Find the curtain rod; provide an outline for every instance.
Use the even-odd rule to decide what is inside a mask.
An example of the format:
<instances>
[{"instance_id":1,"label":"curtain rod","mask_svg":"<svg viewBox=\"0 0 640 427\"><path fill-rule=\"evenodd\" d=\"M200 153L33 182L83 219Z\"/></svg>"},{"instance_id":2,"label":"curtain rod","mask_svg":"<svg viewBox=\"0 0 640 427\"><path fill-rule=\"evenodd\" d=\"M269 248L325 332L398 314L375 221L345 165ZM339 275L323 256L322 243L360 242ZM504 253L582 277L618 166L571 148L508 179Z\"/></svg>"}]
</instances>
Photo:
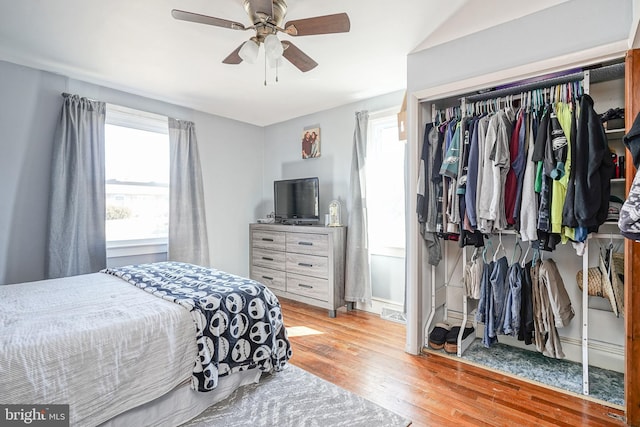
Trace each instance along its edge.
<instances>
[{"instance_id":1,"label":"curtain rod","mask_svg":"<svg viewBox=\"0 0 640 427\"><path fill-rule=\"evenodd\" d=\"M463 97L468 102L482 101L511 95L538 89L545 88L566 83L581 81L584 77L584 73L587 69L576 72L571 72L561 76L554 75L549 78L531 82L525 80L510 86L477 94L468 95ZM590 84L624 77L624 63L617 63L615 64L589 69L590 73Z\"/></svg>"},{"instance_id":2,"label":"curtain rod","mask_svg":"<svg viewBox=\"0 0 640 427\"><path fill-rule=\"evenodd\" d=\"M67 92L63 92L61 95L65 98L69 97L70 96L78 96L81 98L83 98L93 102L100 102L96 100L91 98L84 97L79 95L71 94Z\"/></svg>"}]
</instances>

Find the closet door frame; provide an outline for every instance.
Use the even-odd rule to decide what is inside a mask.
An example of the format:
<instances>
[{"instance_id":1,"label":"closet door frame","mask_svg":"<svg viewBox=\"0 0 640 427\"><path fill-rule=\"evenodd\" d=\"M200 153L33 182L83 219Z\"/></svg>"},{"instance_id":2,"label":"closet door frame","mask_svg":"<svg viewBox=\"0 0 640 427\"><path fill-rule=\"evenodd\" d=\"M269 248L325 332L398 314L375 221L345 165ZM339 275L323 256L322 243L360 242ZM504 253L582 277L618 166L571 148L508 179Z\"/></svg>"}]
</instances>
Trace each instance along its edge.
<instances>
[{"instance_id":1,"label":"closet door frame","mask_svg":"<svg viewBox=\"0 0 640 427\"><path fill-rule=\"evenodd\" d=\"M627 424L634 426L640 426L640 243L625 238L625 332L626 336L625 353L625 400ZM640 112L640 49L628 50L625 60L625 128L627 132L631 129L634 119ZM628 152L625 159L626 173L626 195L628 193L636 171L631 157ZM634 275L633 271L638 271L639 275Z\"/></svg>"}]
</instances>

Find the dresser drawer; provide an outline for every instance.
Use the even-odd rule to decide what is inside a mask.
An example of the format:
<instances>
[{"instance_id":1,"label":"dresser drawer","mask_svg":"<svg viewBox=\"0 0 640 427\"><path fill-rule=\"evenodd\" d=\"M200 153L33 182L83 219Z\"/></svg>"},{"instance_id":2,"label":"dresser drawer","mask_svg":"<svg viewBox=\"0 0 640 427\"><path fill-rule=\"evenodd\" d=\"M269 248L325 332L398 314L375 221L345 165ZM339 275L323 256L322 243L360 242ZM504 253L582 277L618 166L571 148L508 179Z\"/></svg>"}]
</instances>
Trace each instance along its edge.
<instances>
[{"instance_id":1,"label":"dresser drawer","mask_svg":"<svg viewBox=\"0 0 640 427\"><path fill-rule=\"evenodd\" d=\"M314 255L327 256L328 254L328 235L324 234L296 233L286 233L286 251L290 252Z\"/></svg>"},{"instance_id":2,"label":"dresser drawer","mask_svg":"<svg viewBox=\"0 0 640 427\"><path fill-rule=\"evenodd\" d=\"M286 241L285 234L284 232L256 230L252 232L252 241L253 247L256 247L281 251L285 251Z\"/></svg>"},{"instance_id":3,"label":"dresser drawer","mask_svg":"<svg viewBox=\"0 0 640 427\"><path fill-rule=\"evenodd\" d=\"M287 272L326 279L328 278L328 261L327 257L290 253L286 253L286 270Z\"/></svg>"},{"instance_id":4,"label":"dresser drawer","mask_svg":"<svg viewBox=\"0 0 640 427\"><path fill-rule=\"evenodd\" d=\"M275 270L256 266L252 266L251 279L261 283L271 289L275 289L283 291L287 290L286 289L286 273L283 271Z\"/></svg>"},{"instance_id":5,"label":"dresser drawer","mask_svg":"<svg viewBox=\"0 0 640 427\"><path fill-rule=\"evenodd\" d=\"M286 284L287 288L287 292L313 298L324 301L328 301L328 280L294 274L287 273Z\"/></svg>"},{"instance_id":6,"label":"dresser drawer","mask_svg":"<svg viewBox=\"0 0 640 427\"><path fill-rule=\"evenodd\" d=\"M275 251L257 248L252 249L252 265L257 266L264 267L277 270L285 270L286 258L284 252Z\"/></svg>"}]
</instances>

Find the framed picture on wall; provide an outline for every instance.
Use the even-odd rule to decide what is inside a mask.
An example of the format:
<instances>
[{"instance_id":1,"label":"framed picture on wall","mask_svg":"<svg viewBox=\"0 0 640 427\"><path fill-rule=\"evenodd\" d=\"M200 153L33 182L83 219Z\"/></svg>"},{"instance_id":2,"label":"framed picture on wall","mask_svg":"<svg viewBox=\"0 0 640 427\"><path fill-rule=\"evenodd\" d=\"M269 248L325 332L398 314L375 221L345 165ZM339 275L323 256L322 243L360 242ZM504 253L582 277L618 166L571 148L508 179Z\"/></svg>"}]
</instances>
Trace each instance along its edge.
<instances>
[{"instance_id":1,"label":"framed picture on wall","mask_svg":"<svg viewBox=\"0 0 640 427\"><path fill-rule=\"evenodd\" d=\"M320 127L315 127L313 128L305 129L302 134L302 158L304 159L315 158L320 157L321 153L320 148Z\"/></svg>"}]
</instances>

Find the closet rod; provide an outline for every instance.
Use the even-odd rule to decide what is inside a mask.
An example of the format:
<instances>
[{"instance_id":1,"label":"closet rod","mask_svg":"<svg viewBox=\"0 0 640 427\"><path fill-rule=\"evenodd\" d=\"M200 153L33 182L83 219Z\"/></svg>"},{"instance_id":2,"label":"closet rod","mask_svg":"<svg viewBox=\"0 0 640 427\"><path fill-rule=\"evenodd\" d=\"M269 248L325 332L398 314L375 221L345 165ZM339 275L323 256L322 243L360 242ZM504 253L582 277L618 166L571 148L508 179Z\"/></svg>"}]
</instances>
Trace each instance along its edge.
<instances>
[{"instance_id":1,"label":"closet rod","mask_svg":"<svg viewBox=\"0 0 640 427\"><path fill-rule=\"evenodd\" d=\"M523 81L521 85L519 81L512 85L501 89L493 90L477 94L468 95L464 97L468 102L482 101L521 93L537 89L545 88L566 83L580 81L583 79L586 69L577 72L571 73L565 75L552 77L531 82ZM624 77L624 63L618 63L588 70L591 76L591 84L606 81Z\"/></svg>"},{"instance_id":2,"label":"closet rod","mask_svg":"<svg viewBox=\"0 0 640 427\"><path fill-rule=\"evenodd\" d=\"M467 102L472 102L483 101L522 93L538 89L547 88L553 86L571 82L582 81L584 72L580 72L559 77L552 78L524 84L512 86L507 88L491 91L475 95L471 95L466 97Z\"/></svg>"}]
</instances>

